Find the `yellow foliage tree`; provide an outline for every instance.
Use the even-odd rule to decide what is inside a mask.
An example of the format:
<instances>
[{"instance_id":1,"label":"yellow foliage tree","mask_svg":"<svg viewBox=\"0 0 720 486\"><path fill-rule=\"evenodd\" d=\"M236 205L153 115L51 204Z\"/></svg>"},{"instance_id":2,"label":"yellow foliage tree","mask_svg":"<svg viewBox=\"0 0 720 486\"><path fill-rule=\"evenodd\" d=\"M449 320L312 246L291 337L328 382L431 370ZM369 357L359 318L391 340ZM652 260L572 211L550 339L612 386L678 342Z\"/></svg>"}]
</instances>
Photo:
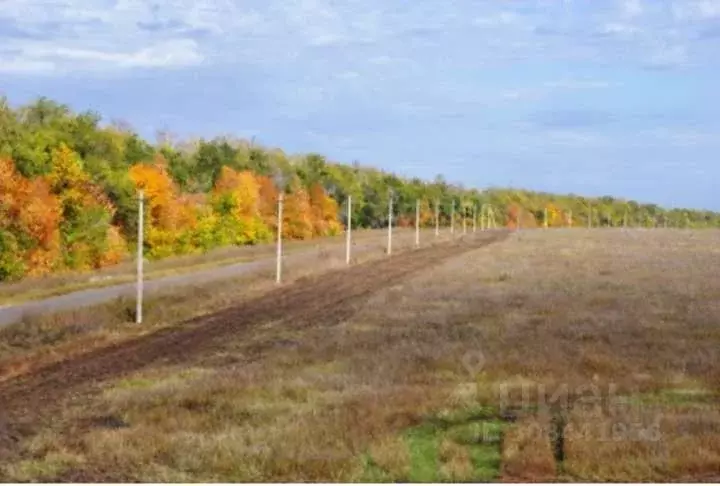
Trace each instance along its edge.
<instances>
[{"instance_id":1,"label":"yellow foliage tree","mask_svg":"<svg viewBox=\"0 0 720 486\"><path fill-rule=\"evenodd\" d=\"M311 206L313 230L314 234L319 236L334 235L339 234L342 230L342 226L338 220L338 206L336 201L329 197L321 185L317 183L311 186L309 195Z\"/></svg>"},{"instance_id":2,"label":"yellow foliage tree","mask_svg":"<svg viewBox=\"0 0 720 486\"><path fill-rule=\"evenodd\" d=\"M72 269L85 270L98 267L120 260L124 245L118 229L113 227L111 221L116 210L101 188L92 183L88 174L84 171L80 157L63 143L51 153L52 170L47 178L52 191L60 201L62 212L61 234L65 265Z\"/></svg>"},{"instance_id":3,"label":"yellow foliage tree","mask_svg":"<svg viewBox=\"0 0 720 486\"><path fill-rule=\"evenodd\" d=\"M548 224L549 227L560 227L564 226L565 222L565 218L563 216L563 212L555 205L549 202L546 207L547 212Z\"/></svg>"},{"instance_id":4,"label":"yellow foliage tree","mask_svg":"<svg viewBox=\"0 0 720 486\"><path fill-rule=\"evenodd\" d=\"M434 226L435 222L435 210L431 206L429 200L420 200L420 225L424 227L425 226Z\"/></svg>"},{"instance_id":5,"label":"yellow foliage tree","mask_svg":"<svg viewBox=\"0 0 720 486\"><path fill-rule=\"evenodd\" d=\"M269 230L262 218L259 207L261 185L254 174L249 171L238 172L228 167L223 167L214 187L212 197L214 210L220 215L219 226L220 239L238 245L267 240L270 236Z\"/></svg>"},{"instance_id":6,"label":"yellow foliage tree","mask_svg":"<svg viewBox=\"0 0 720 486\"><path fill-rule=\"evenodd\" d=\"M254 217L259 215L260 184L252 172L248 171L237 172L229 167L223 167L214 188L214 195L222 197L229 197L232 207L232 211L237 217L242 218Z\"/></svg>"}]
</instances>

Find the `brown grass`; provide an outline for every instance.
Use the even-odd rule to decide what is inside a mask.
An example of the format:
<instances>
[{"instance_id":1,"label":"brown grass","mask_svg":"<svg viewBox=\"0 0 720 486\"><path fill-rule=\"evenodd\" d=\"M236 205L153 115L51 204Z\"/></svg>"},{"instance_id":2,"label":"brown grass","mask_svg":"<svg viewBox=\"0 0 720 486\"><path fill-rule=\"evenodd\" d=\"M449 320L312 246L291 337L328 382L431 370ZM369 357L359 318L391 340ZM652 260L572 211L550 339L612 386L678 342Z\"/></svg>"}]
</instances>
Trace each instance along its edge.
<instances>
[{"instance_id":1,"label":"brown grass","mask_svg":"<svg viewBox=\"0 0 720 486\"><path fill-rule=\"evenodd\" d=\"M502 244L476 250L385 288L360 301L349 302L352 316L339 322L319 320L315 325L267 322L182 363L154 366L103 385L101 395L69 398L66 412L21 445L20 453L0 467L0 478L8 480L275 481L357 481L367 477L364 470L368 457L388 474L391 481L417 477L418 459L417 442L407 442L406 432L434 418L481 406L510 420L501 438L503 480L626 481L715 480L720 466L719 364L720 336L716 326L720 308L720 234L713 231L541 230L521 232ZM437 479L451 481L476 477L468 449L444 436L437 445ZM633 426L644 434L607 435L618 422ZM240 359L261 343L272 343L251 361Z\"/></svg>"},{"instance_id":2,"label":"brown grass","mask_svg":"<svg viewBox=\"0 0 720 486\"><path fill-rule=\"evenodd\" d=\"M411 468L409 451L406 443L399 437L388 437L370 446L369 454L373 461L388 474L389 478L394 481L403 481L409 476Z\"/></svg>"},{"instance_id":3,"label":"brown grass","mask_svg":"<svg viewBox=\"0 0 720 486\"><path fill-rule=\"evenodd\" d=\"M469 454L466 449L448 439L444 439L439 446L440 474L445 481L454 482L465 482L471 480L473 470L473 466Z\"/></svg>"},{"instance_id":4,"label":"brown grass","mask_svg":"<svg viewBox=\"0 0 720 486\"><path fill-rule=\"evenodd\" d=\"M554 480L556 475L556 463L552 446L552 432L550 419L546 416L529 417L512 425L504 436L502 450L502 477L504 482L528 482L535 481L548 482Z\"/></svg>"}]
</instances>

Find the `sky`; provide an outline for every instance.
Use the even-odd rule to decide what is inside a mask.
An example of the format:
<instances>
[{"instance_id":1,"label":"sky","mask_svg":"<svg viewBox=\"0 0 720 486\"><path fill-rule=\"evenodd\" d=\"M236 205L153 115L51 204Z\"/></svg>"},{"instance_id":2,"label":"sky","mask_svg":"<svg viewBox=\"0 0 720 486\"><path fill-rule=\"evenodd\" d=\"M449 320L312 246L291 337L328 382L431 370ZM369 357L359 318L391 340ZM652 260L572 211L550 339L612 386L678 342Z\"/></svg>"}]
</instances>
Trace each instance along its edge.
<instances>
[{"instance_id":1,"label":"sky","mask_svg":"<svg viewBox=\"0 0 720 486\"><path fill-rule=\"evenodd\" d=\"M44 95L76 109L97 111L107 120L124 120L152 141L157 130L167 130L179 137L243 136L290 153L319 152L340 163L356 161L405 175L433 179L437 174L468 187L507 186L590 196L611 195L677 207L720 209L720 97L720 0L161 0L0 0L0 91L14 106Z\"/></svg>"}]
</instances>

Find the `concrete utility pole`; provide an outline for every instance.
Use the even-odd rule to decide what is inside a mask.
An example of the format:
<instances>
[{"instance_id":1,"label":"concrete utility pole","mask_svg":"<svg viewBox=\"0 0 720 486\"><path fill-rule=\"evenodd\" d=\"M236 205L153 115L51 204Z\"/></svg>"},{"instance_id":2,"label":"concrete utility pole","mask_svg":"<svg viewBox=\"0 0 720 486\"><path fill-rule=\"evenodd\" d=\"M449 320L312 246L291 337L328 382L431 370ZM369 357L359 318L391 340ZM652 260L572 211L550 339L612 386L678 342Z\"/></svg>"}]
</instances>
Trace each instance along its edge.
<instances>
[{"instance_id":1,"label":"concrete utility pole","mask_svg":"<svg viewBox=\"0 0 720 486\"><path fill-rule=\"evenodd\" d=\"M346 264L350 265L351 255L351 238L352 224L351 220L352 214L352 197L348 195L347 204L347 218L346 241Z\"/></svg>"},{"instance_id":2,"label":"concrete utility pole","mask_svg":"<svg viewBox=\"0 0 720 486\"><path fill-rule=\"evenodd\" d=\"M392 228L393 206L393 195L391 190L390 192L389 202L388 221L388 239L387 252L389 256L392 251Z\"/></svg>"},{"instance_id":3,"label":"concrete utility pole","mask_svg":"<svg viewBox=\"0 0 720 486\"><path fill-rule=\"evenodd\" d=\"M439 215L440 211L439 204L439 200L435 200L435 237L439 237Z\"/></svg>"},{"instance_id":4,"label":"concrete utility pole","mask_svg":"<svg viewBox=\"0 0 720 486\"><path fill-rule=\"evenodd\" d=\"M452 203L451 216L451 235L455 236L454 235L455 232L454 227L454 222L455 206L455 202L453 199Z\"/></svg>"},{"instance_id":5,"label":"concrete utility pole","mask_svg":"<svg viewBox=\"0 0 720 486\"><path fill-rule=\"evenodd\" d=\"M277 238L276 261L276 283L281 283L282 273L282 235L283 227L282 229L283 217L283 206L284 194L281 192L278 196L277 230Z\"/></svg>"},{"instance_id":6,"label":"concrete utility pole","mask_svg":"<svg viewBox=\"0 0 720 486\"><path fill-rule=\"evenodd\" d=\"M572 214L572 210L569 210L569 214L568 221L569 227L572 228L573 224Z\"/></svg>"},{"instance_id":7,"label":"concrete utility pole","mask_svg":"<svg viewBox=\"0 0 720 486\"><path fill-rule=\"evenodd\" d=\"M137 293L136 300L136 324L142 324L143 297L143 286L144 234L144 194L143 190L139 190L138 195L138 226L137 261L137 282L136 289Z\"/></svg>"},{"instance_id":8,"label":"concrete utility pole","mask_svg":"<svg viewBox=\"0 0 720 486\"><path fill-rule=\"evenodd\" d=\"M415 246L418 247L420 246L420 200L416 200L416 205L415 238Z\"/></svg>"}]
</instances>

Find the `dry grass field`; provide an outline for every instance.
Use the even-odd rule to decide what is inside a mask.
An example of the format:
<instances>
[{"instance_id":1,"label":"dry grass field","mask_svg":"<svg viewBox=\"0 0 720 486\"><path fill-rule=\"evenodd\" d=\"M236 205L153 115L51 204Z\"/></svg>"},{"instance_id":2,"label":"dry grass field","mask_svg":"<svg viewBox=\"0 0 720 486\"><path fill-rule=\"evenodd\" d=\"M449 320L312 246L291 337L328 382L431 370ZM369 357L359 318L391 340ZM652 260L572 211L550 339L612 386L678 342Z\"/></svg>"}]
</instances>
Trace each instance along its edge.
<instances>
[{"instance_id":1,"label":"dry grass field","mask_svg":"<svg viewBox=\"0 0 720 486\"><path fill-rule=\"evenodd\" d=\"M713 231L576 230L483 234L300 278L280 288L262 288L233 302L226 298L219 312L183 321L183 299L162 301L165 324L141 334L125 331L132 326L119 318L111 327L120 337L85 351L61 354L62 359L7 374L0 382L0 479L8 481L383 481L719 481L720 465L720 233ZM33 349L51 350L83 339L83 332L49 343L42 340L53 326L39 327L19 354L27 361ZM7 343L19 330L0 338L0 352L15 349Z\"/></svg>"}]
</instances>

